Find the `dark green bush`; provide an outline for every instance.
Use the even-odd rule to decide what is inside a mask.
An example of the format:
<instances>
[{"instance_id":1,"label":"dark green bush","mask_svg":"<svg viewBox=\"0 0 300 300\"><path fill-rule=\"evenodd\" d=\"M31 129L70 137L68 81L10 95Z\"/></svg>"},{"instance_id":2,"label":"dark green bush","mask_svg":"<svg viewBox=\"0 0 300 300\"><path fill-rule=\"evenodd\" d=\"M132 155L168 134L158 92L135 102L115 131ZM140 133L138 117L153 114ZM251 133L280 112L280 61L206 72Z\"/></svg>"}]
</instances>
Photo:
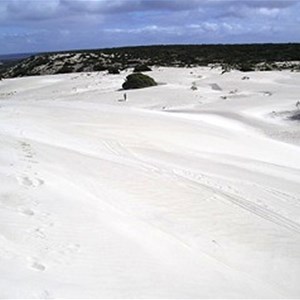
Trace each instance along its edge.
<instances>
[{"instance_id":1,"label":"dark green bush","mask_svg":"<svg viewBox=\"0 0 300 300\"><path fill-rule=\"evenodd\" d=\"M260 71L271 71L276 69L276 66L273 65L268 63L263 64L260 68Z\"/></svg>"},{"instance_id":2,"label":"dark green bush","mask_svg":"<svg viewBox=\"0 0 300 300\"><path fill-rule=\"evenodd\" d=\"M93 67L93 71L103 71L107 69L105 66L98 64L100 65L94 65Z\"/></svg>"},{"instance_id":3,"label":"dark green bush","mask_svg":"<svg viewBox=\"0 0 300 300\"><path fill-rule=\"evenodd\" d=\"M145 72L152 71L152 69L146 65L142 64L144 65L138 65L135 67L133 72Z\"/></svg>"},{"instance_id":4,"label":"dark green bush","mask_svg":"<svg viewBox=\"0 0 300 300\"><path fill-rule=\"evenodd\" d=\"M60 69L55 72L55 74L63 74L70 73L74 72L73 66L67 63L65 63Z\"/></svg>"},{"instance_id":5,"label":"dark green bush","mask_svg":"<svg viewBox=\"0 0 300 300\"><path fill-rule=\"evenodd\" d=\"M108 73L111 74L120 74L120 72L119 68L115 67L109 67L108 69Z\"/></svg>"},{"instance_id":6,"label":"dark green bush","mask_svg":"<svg viewBox=\"0 0 300 300\"><path fill-rule=\"evenodd\" d=\"M122 84L123 89L136 89L154 86L158 85L157 84L154 79L146 75L139 73L133 73L135 74L131 74L126 77L126 81Z\"/></svg>"},{"instance_id":7,"label":"dark green bush","mask_svg":"<svg viewBox=\"0 0 300 300\"><path fill-rule=\"evenodd\" d=\"M252 64L248 63L244 63L240 64L237 68L239 71L244 72L250 72L255 71L255 67Z\"/></svg>"},{"instance_id":8,"label":"dark green bush","mask_svg":"<svg viewBox=\"0 0 300 300\"><path fill-rule=\"evenodd\" d=\"M293 66L292 71L294 71L299 72L300 70L300 64L298 65Z\"/></svg>"}]
</instances>

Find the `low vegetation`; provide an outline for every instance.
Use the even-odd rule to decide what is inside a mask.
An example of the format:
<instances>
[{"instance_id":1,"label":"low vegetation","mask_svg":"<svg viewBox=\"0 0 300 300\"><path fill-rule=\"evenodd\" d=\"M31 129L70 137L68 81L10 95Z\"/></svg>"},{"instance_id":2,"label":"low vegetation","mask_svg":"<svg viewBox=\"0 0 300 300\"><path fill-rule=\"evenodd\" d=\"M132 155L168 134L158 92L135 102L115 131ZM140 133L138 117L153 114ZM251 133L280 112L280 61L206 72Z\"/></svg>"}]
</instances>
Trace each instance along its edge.
<instances>
[{"instance_id":1,"label":"low vegetation","mask_svg":"<svg viewBox=\"0 0 300 300\"><path fill-rule=\"evenodd\" d=\"M144 65L138 65L135 67L133 72L139 72L137 73L144 72L148 72L153 70L148 66L143 64Z\"/></svg>"},{"instance_id":2,"label":"low vegetation","mask_svg":"<svg viewBox=\"0 0 300 300\"><path fill-rule=\"evenodd\" d=\"M139 73L135 73L127 76L125 81L122 86L124 90L131 89L136 89L149 87L154 86L158 85L157 84L154 79L149 76Z\"/></svg>"},{"instance_id":3,"label":"low vegetation","mask_svg":"<svg viewBox=\"0 0 300 300\"><path fill-rule=\"evenodd\" d=\"M165 45L149 46L127 47L93 50L88 50L39 54L20 61L7 62L0 67L0 75L2 72L3 77L16 77L32 75L39 75L76 72L104 71L116 66L121 70L133 67L135 72L145 72L152 69L148 66L188 67L201 66L222 67L224 73L234 69L246 72L257 70L265 71L272 70L280 70L289 69L295 71L300 71L300 44L259 44L237 45Z\"/></svg>"},{"instance_id":4,"label":"low vegetation","mask_svg":"<svg viewBox=\"0 0 300 300\"><path fill-rule=\"evenodd\" d=\"M108 68L108 73L111 74L120 74L120 71L118 67L113 66Z\"/></svg>"},{"instance_id":5,"label":"low vegetation","mask_svg":"<svg viewBox=\"0 0 300 300\"><path fill-rule=\"evenodd\" d=\"M300 121L300 112L298 112L296 113L289 117L291 118L288 119L295 121Z\"/></svg>"}]
</instances>

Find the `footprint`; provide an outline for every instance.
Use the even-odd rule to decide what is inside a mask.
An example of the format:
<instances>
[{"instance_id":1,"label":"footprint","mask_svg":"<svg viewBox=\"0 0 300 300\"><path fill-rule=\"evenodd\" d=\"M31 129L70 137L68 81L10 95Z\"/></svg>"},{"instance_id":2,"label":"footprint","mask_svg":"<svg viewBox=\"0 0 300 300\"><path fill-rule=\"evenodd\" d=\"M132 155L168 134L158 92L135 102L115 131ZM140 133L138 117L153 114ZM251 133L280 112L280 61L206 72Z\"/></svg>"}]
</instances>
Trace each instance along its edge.
<instances>
[{"instance_id":1,"label":"footprint","mask_svg":"<svg viewBox=\"0 0 300 300\"><path fill-rule=\"evenodd\" d=\"M78 253L79 251L80 253L80 248L82 247L78 244L71 244L67 245L63 247L59 250L59 253L65 256L65 255L67 256Z\"/></svg>"},{"instance_id":2,"label":"footprint","mask_svg":"<svg viewBox=\"0 0 300 300\"><path fill-rule=\"evenodd\" d=\"M42 179L38 178L30 178L27 176L22 176L19 180L22 186L23 185L29 187L37 187L45 183L44 182Z\"/></svg>"},{"instance_id":3,"label":"footprint","mask_svg":"<svg viewBox=\"0 0 300 300\"><path fill-rule=\"evenodd\" d=\"M43 290L37 298L46 299L50 299L51 298L50 293L49 291L45 290Z\"/></svg>"},{"instance_id":4,"label":"footprint","mask_svg":"<svg viewBox=\"0 0 300 300\"><path fill-rule=\"evenodd\" d=\"M34 233L36 237L42 239L46 239L46 236L42 228L36 228L34 231Z\"/></svg>"},{"instance_id":5,"label":"footprint","mask_svg":"<svg viewBox=\"0 0 300 300\"><path fill-rule=\"evenodd\" d=\"M21 213L28 216L32 216L35 215L34 211L33 211L30 209L24 209L20 211Z\"/></svg>"},{"instance_id":6,"label":"footprint","mask_svg":"<svg viewBox=\"0 0 300 300\"><path fill-rule=\"evenodd\" d=\"M39 178L36 179L38 183L38 185L43 185L44 184L44 180L43 180Z\"/></svg>"},{"instance_id":7,"label":"footprint","mask_svg":"<svg viewBox=\"0 0 300 300\"><path fill-rule=\"evenodd\" d=\"M76 253L80 251L80 245L78 244L71 244L67 246L67 248L70 252L71 253Z\"/></svg>"},{"instance_id":8,"label":"footprint","mask_svg":"<svg viewBox=\"0 0 300 300\"><path fill-rule=\"evenodd\" d=\"M27 148L31 148L30 144L25 142L21 142L22 149L23 147L24 149Z\"/></svg>"},{"instance_id":9,"label":"footprint","mask_svg":"<svg viewBox=\"0 0 300 300\"><path fill-rule=\"evenodd\" d=\"M43 185L44 184L44 180L43 180L39 178L33 178L32 180L31 178L32 185L33 187L37 187Z\"/></svg>"},{"instance_id":10,"label":"footprint","mask_svg":"<svg viewBox=\"0 0 300 300\"><path fill-rule=\"evenodd\" d=\"M26 159L25 161L25 159L22 161L28 162L34 164L38 164L38 161L30 159Z\"/></svg>"},{"instance_id":11,"label":"footprint","mask_svg":"<svg viewBox=\"0 0 300 300\"><path fill-rule=\"evenodd\" d=\"M46 270L46 267L42 264L35 261L35 263L34 261L31 265L31 268L36 269L34 270L40 271L42 272Z\"/></svg>"},{"instance_id":12,"label":"footprint","mask_svg":"<svg viewBox=\"0 0 300 300\"><path fill-rule=\"evenodd\" d=\"M27 186L32 186L33 184L33 182L27 177L22 177L21 180L21 184Z\"/></svg>"}]
</instances>

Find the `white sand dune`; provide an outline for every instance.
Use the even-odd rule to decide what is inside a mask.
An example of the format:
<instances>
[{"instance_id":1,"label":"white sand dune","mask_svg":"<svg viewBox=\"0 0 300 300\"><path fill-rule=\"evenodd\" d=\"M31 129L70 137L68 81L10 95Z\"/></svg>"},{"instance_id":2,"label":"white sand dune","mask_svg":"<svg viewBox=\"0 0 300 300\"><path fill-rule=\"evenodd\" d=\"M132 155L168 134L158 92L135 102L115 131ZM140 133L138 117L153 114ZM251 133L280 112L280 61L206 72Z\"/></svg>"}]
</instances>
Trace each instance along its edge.
<instances>
[{"instance_id":1,"label":"white sand dune","mask_svg":"<svg viewBox=\"0 0 300 300\"><path fill-rule=\"evenodd\" d=\"M270 117L272 111L294 110L300 95L300 73L274 72L248 73L249 80L241 80L245 73L233 72L220 75L220 70L204 68L185 69L157 68L151 74L157 81L165 84L146 89L127 91L128 102L120 102L124 93L118 90L128 72L117 75L106 75L102 73L76 74L7 79L0 84L0 298L272 298L300 298L300 131L299 123L285 120L280 117ZM223 88L216 91L211 87L212 82ZM197 90L190 90L196 82ZM228 96L225 101L219 96Z\"/></svg>"}]
</instances>

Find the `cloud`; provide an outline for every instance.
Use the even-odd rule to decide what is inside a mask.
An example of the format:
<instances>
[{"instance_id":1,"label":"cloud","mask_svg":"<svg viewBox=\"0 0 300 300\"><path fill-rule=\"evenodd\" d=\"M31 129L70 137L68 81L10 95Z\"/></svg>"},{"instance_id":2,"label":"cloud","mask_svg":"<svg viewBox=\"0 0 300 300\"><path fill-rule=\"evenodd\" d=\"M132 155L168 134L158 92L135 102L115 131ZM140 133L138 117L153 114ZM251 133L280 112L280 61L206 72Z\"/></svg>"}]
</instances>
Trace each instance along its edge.
<instances>
[{"instance_id":1,"label":"cloud","mask_svg":"<svg viewBox=\"0 0 300 300\"><path fill-rule=\"evenodd\" d=\"M60 50L71 48L91 48L140 44L171 43L213 43L258 42L264 41L280 42L287 41L300 42L299 19L300 0L178 0L0 0L0 39L2 52L35 51Z\"/></svg>"},{"instance_id":2,"label":"cloud","mask_svg":"<svg viewBox=\"0 0 300 300\"><path fill-rule=\"evenodd\" d=\"M298 0L282 0L284 1L276 0L264 0L262 1L256 0L192 0L184 1L186 0L127 0L129 1L121 0L60 0L60 5L71 10L79 12L85 12L97 14L116 14L131 13L143 11L143 12L152 11L167 11L171 12L178 11L201 10L211 8L217 9L220 8L225 9L232 7L239 7L243 6L251 8L286 8L296 4L300 1Z\"/></svg>"},{"instance_id":3,"label":"cloud","mask_svg":"<svg viewBox=\"0 0 300 300\"><path fill-rule=\"evenodd\" d=\"M187 1L181 0L131 0L127 1L121 0L60 0L61 4L73 10L97 13L127 13L143 11L181 11L202 8L200 7L212 1L210 0L191 0Z\"/></svg>"},{"instance_id":4,"label":"cloud","mask_svg":"<svg viewBox=\"0 0 300 300\"><path fill-rule=\"evenodd\" d=\"M280 13L280 9L276 8L265 8L263 7L258 10L259 14L266 16L273 16L271 17L278 16Z\"/></svg>"},{"instance_id":5,"label":"cloud","mask_svg":"<svg viewBox=\"0 0 300 300\"><path fill-rule=\"evenodd\" d=\"M3 6L5 6L8 17L16 19L31 20L41 20L56 17L59 15L60 7L60 0L40 1L28 0L24 1L20 0L12 0L8 2L4 0L2 3L7 4Z\"/></svg>"},{"instance_id":6,"label":"cloud","mask_svg":"<svg viewBox=\"0 0 300 300\"><path fill-rule=\"evenodd\" d=\"M28 21L33 20L42 20L63 18L67 15L72 16L92 15L127 14L142 12L167 12L171 13L189 11L206 11L214 16L214 12L222 12L223 17L225 14L233 16L233 7L236 11L241 8L258 9L262 8L269 9L285 9L297 4L300 0L287 0L283 1L277 0L264 0L260 1L256 0L182 0L49 0L45 1L29 0L0 0L0 20L4 15L8 21L12 19Z\"/></svg>"},{"instance_id":7,"label":"cloud","mask_svg":"<svg viewBox=\"0 0 300 300\"><path fill-rule=\"evenodd\" d=\"M251 0L253 1L250 0L246 1L233 1L237 4L241 4L249 7L268 8L286 8L295 5L300 2L297 0L286 0L282 1L278 0Z\"/></svg>"},{"instance_id":8,"label":"cloud","mask_svg":"<svg viewBox=\"0 0 300 300\"><path fill-rule=\"evenodd\" d=\"M291 10L293 6L299 5L300 1L298 0L275 1L271 0L260 1L256 0L248 1L246 0L242 1L233 0L235 1L225 1L223 9L221 13L216 17L223 18L231 18L250 19L256 17L262 16L268 18L272 18L280 15L285 13L285 11Z\"/></svg>"},{"instance_id":9,"label":"cloud","mask_svg":"<svg viewBox=\"0 0 300 300\"><path fill-rule=\"evenodd\" d=\"M106 0L97 0L99 1L91 0L60 0L60 5L65 8L71 11L79 13L105 14L110 13L125 13L137 10L139 2L134 0L132 1L126 1L116 0L112 1Z\"/></svg>"}]
</instances>

